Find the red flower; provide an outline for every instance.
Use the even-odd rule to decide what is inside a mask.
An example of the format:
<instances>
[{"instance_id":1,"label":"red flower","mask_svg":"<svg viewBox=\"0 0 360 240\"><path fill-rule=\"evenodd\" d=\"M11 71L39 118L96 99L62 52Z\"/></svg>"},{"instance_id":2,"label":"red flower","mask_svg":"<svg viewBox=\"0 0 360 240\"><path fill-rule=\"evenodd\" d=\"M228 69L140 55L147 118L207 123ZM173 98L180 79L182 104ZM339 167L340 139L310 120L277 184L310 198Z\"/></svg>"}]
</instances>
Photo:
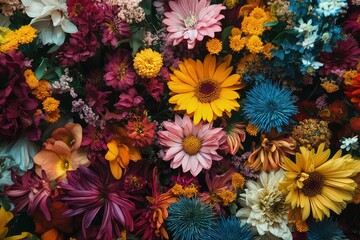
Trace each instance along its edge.
<instances>
[{"instance_id":1,"label":"red flower","mask_svg":"<svg viewBox=\"0 0 360 240\"><path fill-rule=\"evenodd\" d=\"M146 116L142 119L138 116L136 117L135 117L129 121L126 127L128 136L132 139L134 140L134 146L143 147L151 145L152 142L155 136L155 129L156 125L155 122L149 122L149 118Z\"/></svg>"},{"instance_id":2,"label":"red flower","mask_svg":"<svg viewBox=\"0 0 360 240\"><path fill-rule=\"evenodd\" d=\"M360 134L360 116L355 117L351 118L349 122L350 122L351 129L357 134Z\"/></svg>"},{"instance_id":3,"label":"red flower","mask_svg":"<svg viewBox=\"0 0 360 240\"><path fill-rule=\"evenodd\" d=\"M351 84L350 86L346 88L345 94L359 111L360 109L360 75L358 75L358 76L352 79Z\"/></svg>"}]
</instances>

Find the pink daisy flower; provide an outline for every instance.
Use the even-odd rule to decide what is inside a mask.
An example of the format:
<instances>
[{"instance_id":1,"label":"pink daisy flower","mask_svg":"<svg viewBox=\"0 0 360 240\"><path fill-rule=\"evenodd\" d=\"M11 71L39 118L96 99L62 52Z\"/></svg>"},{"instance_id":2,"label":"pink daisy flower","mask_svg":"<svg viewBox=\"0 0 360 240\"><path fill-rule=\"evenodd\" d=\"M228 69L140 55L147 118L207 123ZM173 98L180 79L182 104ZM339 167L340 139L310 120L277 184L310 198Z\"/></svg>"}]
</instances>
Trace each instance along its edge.
<instances>
[{"instance_id":1,"label":"pink daisy flower","mask_svg":"<svg viewBox=\"0 0 360 240\"><path fill-rule=\"evenodd\" d=\"M186 40L189 49L193 49L195 45L196 40L202 41L205 36L210 36L212 39L215 35L215 32L219 32L222 30L220 20L224 18L224 15L220 14L220 11L225 9L225 5L219 4L210 5L210 0L195 0L191 1L187 0L179 0L176 2L170 0L169 5L172 11L163 13L166 18L162 21L167 27L168 34L166 38L167 42L177 46L182 40Z\"/></svg>"},{"instance_id":2,"label":"pink daisy flower","mask_svg":"<svg viewBox=\"0 0 360 240\"><path fill-rule=\"evenodd\" d=\"M134 85L134 82L136 75L135 71L131 68L132 62L130 53L117 53L109 57L108 63L105 67L105 72L106 72L104 76L105 84L119 90L129 89L128 88Z\"/></svg>"},{"instance_id":3,"label":"pink daisy flower","mask_svg":"<svg viewBox=\"0 0 360 240\"><path fill-rule=\"evenodd\" d=\"M175 117L175 122L164 121L163 124L167 131L160 131L158 140L161 145L167 147L165 150L165 154L162 160L171 161L170 166L171 168L175 169L182 165L183 172L189 172L195 177L200 173L202 169L210 169L213 161L218 161L223 159L217 152L220 146L226 142L226 134L222 128L212 128L212 123L204 124L205 123L194 124L186 114L183 119L177 115Z\"/></svg>"}]
</instances>

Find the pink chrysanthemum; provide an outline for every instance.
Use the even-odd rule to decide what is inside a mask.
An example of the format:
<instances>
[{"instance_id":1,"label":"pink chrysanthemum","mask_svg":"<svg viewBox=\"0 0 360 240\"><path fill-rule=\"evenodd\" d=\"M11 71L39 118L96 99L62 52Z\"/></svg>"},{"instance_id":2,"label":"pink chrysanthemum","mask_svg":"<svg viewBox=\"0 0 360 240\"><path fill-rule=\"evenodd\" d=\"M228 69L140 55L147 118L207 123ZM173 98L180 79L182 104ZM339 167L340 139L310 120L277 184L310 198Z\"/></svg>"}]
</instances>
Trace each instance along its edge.
<instances>
[{"instance_id":1,"label":"pink chrysanthemum","mask_svg":"<svg viewBox=\"0 0 360 240\"><path fill-rule=\"evenodd\" d=\"M128 53L120 53L109 56L109 60L104 70L106 72L104 76L105 84L119 90L124 90L134 85L134 81L136 76L136 74L132 67L131 55Z\"/></svg>"},{"instance_id":2,"label":"pink chrysanthemum","mask_svg":"<svg viewBox=\"0 0 360 240\"><path fill-rule=\"evenodd\" d=\"M212 123L207 124L201 123L195 125L186 114L183 119L177 115L175 117L175 122L164 121L163 124L167 131L161 131L158 133L159 137L158 141L163 146L167 147L163 160L167 161L171 161L170 166L171 168L175 169L182 165L183 172L187 172L190 171L193 176L197 176L202 169L210 169L213 161L217 161L222 160L222 157L216 152L225 141L226 143L226 134L222 128L212 128Z\"/></svg>"},{"instance_id":3,"label":"pink chrysanthemum","mask_svg":"<svg viewBox=\"0 0 360 240\"><path fill-rule=\"evenodd\" d=\"M177 46L182 40L186 40L189 49L193 49L195 45L196 40L202 41L205 36L210 36L212 39L215 35L215 32L219 32L222 30L220 20L224 18L224 15L220 14L220 11L225 9L225 5L219 4L210 5L210 0L195 0L191 1L187 0L178 0L177 2L173 1L169 1L169 5L172 10L171 12L165 12L164 14L166 18L162 22L167 25L168 34L166 38L167 42Z\"/></svg>"}]
</instances>

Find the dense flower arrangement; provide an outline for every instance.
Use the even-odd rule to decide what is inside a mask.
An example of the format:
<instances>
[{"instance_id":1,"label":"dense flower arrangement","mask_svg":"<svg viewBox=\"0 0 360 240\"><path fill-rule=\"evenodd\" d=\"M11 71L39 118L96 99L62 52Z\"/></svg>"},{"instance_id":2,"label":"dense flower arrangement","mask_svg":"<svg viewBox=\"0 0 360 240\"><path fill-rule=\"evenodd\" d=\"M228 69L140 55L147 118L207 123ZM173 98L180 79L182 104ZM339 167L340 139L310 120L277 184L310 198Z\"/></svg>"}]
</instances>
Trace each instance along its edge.
<instances>
[{"instance_id":1,"label":"dense flower arrangement","mask_svg":"<svg viewBox=\"0 0 360 240\"><path fill-rule=\"evenodd\" d=\"M309 239L360 239L360 152L358 136L360 129L360 0L120 0L0 0L0 239L99 239L103 240L122 239L152 240L159 239L194 240Z\"/></svg>"}]
</instances>

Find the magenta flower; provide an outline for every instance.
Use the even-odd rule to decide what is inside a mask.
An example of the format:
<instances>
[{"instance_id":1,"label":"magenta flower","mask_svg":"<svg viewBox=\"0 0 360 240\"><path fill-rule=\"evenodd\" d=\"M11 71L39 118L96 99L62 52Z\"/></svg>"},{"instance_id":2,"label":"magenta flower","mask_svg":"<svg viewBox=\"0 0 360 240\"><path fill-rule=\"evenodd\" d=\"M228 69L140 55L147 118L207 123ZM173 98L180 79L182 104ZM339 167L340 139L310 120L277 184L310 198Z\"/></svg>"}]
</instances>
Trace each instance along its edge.
<instances>
[{"instance_id":1,"label":"magenta flower","mask_svg":"<svg viewBox=\"0 0 360 240\"><path fill-rule=\"evenodd\" d=\"M120 110L126 110L130 111L132 109L130 108L135 108L143 104L144 99L140 96L138 94L135 88L130 88L125 94L125 92L120 94L119 98L119 102L114 105L114 107Z\"/></svg>"},{"instance_id":2,"label":"magenta flower","mask_svg":"<svg viewBox=\"0 0 360 240\"><path fill-rule=\"evenodd\" d=\"M131 232L134 228L134 224L131 213L135 208L135 204L130 200L132 197L121 189L121 181L116 180L109 171L109 167L98 164L98 166L94 164L95 171L88 168L81 167L76 170L67 173L67 178L58 183L64 194L61 198L69 208L64 214L70 216L82 215L82 232L86 240L87 232L94 227L96 228L94 218L101 218L100 228L95 239L113 239L121 235L121 225Z\"/></svg>"},{"instance_id":3,"label":"magenta flower","mask_svg":"<svg viewBox=\"0 0 360 240\"><path fill-rule=\"evenodd\" d=\"M163 160L167 161L171 161L170 167L176 170L181 164L183 172L187 172L190 171L193 176L197 176L202 169L210 169L213 161L217 161L222 160L223 157L216 152L220 147L220 146L226 142L226 134L222 128L212 128L212 123L204 124L205 123L194 124L186 114L183 119L177 115L175 117L175 122L164 121L162 124L167 131L162 131L158 132L158 140L160 144L166 148Z\"/></svg>"},{"instance_id":4,"label":"magenta flower","mask_svg":"<svg viewBox=\"0 0 360 240\"><path fill-rule=\"evenodd\" d=\"M116 53L113 55L108 57L108 62L105 66L104 70L106 72L104 76L105 84L114 88L118 90L124 90L129 88L133 86L136 74L132 67L132 61L130 53L125 53Z\"/></svg>"},{"instance_id":5,"label":"magenta flower","mask_svg":"<svg viewBox=\"0 0 360 240\"><path fill-rule=\"evenodd\" d=\"M104 45L110 46L115 49L118 43L118 42L124 39L130 38L131 36L130 26L126 23L120 20L117 15L118 8L114 6L112 6L112 8L109 7L105 13L105 17L103 25L103 28L102 41Z\"/></svg>"},{"instance_id":6,"label":"magenta flower","mask_svg":"<svg viewBox=\"0 0 360 240\"><path fill-rule=\"evenodd\" d=\"M202 41L206 35L214 39L215 32L219 32L222 30L220 20L225 17L219 13L226 8L221 4L210 5L210 0L195 0L191 1L185 0L178 0L177 2L173 1L169 1L169 5L172 10L171 12L165 12L164 14L166 18L162 21L167 27L168 34L166 38L167 42L177 46L181 41L186 40L189 49L194 49L196 41Z\"/></svg>"},{"instance_id":7,"label":"magenta flower","mask_svg":"<svg viewBox=\"0 0 360 240\"><path fill-rule=\"evenodd\" d=\"M336 47L332 49L332 52L322 52L320 55L319 62L324 63L323 67L319 70L319 74L328 75L332 72L330 71L343 70L348 70L355 67L360 59L360 49L357 42L352 38L346 38L348 39L338 41Z\"/></svg>"},{"instance_id":8,"label":"magenta flower","mask_svg":"<svg viewBox=\"0 0 360 240\"><path fill-rule=\"evenodd\" d=\"M27 171L23 176L19 176L13 172L11 177L14 184L10 186L5 188L5 194L11 199L15 206L13 211L16 213L22 210L27 206L27 211L28 215L33 216L36 210L40 209L48 221L52 220L51 219L51 215L46 201L50 201L51 187L50 183L47 179L45 172L42 172L42 179L33 171Z\"/></svg>"},{"instance_id":9,"label":"magenta flower","mask_svg":"<svg viewBox=\"0 0 360 240\"><path fill-rule=\"evenodd\" d=\"M164 83L156 78L151 78L150 80L145 83L146 89L149 94L158 102L161 102L161 98L164 94Z\"/></svg>"}]
</instances>

